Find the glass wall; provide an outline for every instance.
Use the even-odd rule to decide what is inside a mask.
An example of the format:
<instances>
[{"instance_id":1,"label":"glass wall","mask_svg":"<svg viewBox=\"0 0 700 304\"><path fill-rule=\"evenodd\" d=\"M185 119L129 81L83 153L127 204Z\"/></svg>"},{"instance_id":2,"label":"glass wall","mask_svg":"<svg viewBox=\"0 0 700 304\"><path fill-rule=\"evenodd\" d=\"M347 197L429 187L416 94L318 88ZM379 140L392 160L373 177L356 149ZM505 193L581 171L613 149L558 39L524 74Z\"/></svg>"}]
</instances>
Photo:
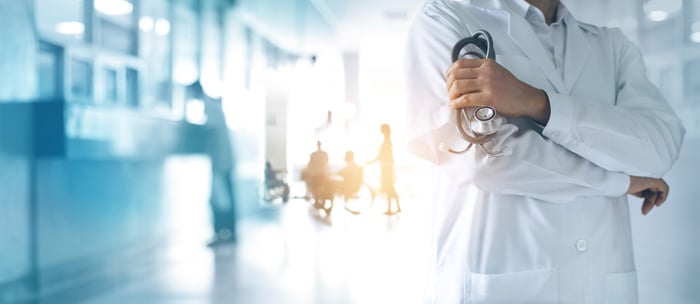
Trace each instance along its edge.
<instances>
[{"instance_id":1,"label":"glass wall","mask_svg":"<svg viewBox=\"0 0 700 304\"><path fill-rule=\"evenodd\" d=\"M38 69L41 73L39 95L44 99L63 99L70 103L139 109L143 112L173 118L180 118L173 106L173 81L189 77L183 84L191 83L191 79L198 77L198 50L199 12L198 1L142 0L34 0L36 26L41 42L39 52ZM172 31L173 18L180 18L178 31Z\"/></svg>"},{"instance_id":2,"label":"glass wall","mask_svg":"<svg viewBox=\"0 0 700 304\"><path fill-rule=\"evenodd\" d=\"M139 55L144 61L142 76L143 91L141 95L141 102L143 106L152 107L158 109L169 108L171 97L171 74L172 70L171 45L171 11L169 1L165 0L149 0L142 2L141 11L141 16L138 23L140 33L139 38Z\"/></svg>"}]
</instances>

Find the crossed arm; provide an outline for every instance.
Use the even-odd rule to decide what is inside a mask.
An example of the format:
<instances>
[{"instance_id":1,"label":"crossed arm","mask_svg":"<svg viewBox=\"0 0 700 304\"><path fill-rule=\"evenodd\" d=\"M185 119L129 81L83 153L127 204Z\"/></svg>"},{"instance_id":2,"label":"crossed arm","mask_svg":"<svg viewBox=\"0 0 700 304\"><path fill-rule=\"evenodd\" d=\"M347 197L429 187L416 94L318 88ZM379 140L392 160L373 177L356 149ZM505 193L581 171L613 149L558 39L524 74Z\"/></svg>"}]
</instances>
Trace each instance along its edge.
<instances>
[{"instance_id":1,"label":"crossed arm","mask_svg":"<svg viewBox=\"0 0 700 304\"><path fill-rule=\"evenodd\" d=\"M455 110L465 107L484 105L491 105L498 109L501 114L510 117L522 117L531 119L541 125L547 125L551 116L550 101L545 92L530 85L520 80L499 64L492 60L471 60L465 59L452 64L446 74L446 84L450 99L450 107ZM668 195L669 187L664 179L638 176L630 176L630 184L626 193L645 199L642 206L642 213L646 215L654 206L659 207L664 203Z\"/></svg>"},{"instance_id":2,"label":"crossed arm","mask_svg":"<svg viewBox=\"0 0 700 304\"><path fill-rule=\"evenodd\" d=\"M645 215L655 206L659 206L666 200L669 188L661 177L677 157L683 130L675 116L655 90L646 78L641 57L633 48L625 47L621 55L620 91L616 105L598 105L584 108L565 108L571 104L582 104L570 97L542 91L518 79L507 70L492 60L462 60L452 64L446 73L438 68L450 65L449 59L433 55L451 47L451 42L459 40L459 34L454 31L446 30L442 19L426 16L412 30L407 51L409 80L409 119L416 122L413 138L409 144L416 153L437 163L458 182L470 182L483 189L506 194L524 195L552 202L566 201L566 197L594 195L617 196L627 193L644 198L642 211ZM467 155L455 156L441 154L433 148L443 142L459 142L449 133L450 119L449 110L475 105L492 105L506 117L529 119L546 126L542 136L534 131L517 132L507 125L499 133L497 144L508 146L511 153L501 158L493 158L477 150L470 151ZM631 134L618 135L609 131L619 127L605 121L628 121ZM635 157L629 157L630 151L635 151L648 159L657 160L656 165L636 162ZM549 135L556 126L562 131L576 134L576 140ZM576 121L563 125L561 115L574 116L582 126L594 124L594 128L579 129ZM592 144L591 139L614 134L612 140L601 141L610 145ZM662 145L660 148L647 145Z\"/></svg>"}]
</instances>

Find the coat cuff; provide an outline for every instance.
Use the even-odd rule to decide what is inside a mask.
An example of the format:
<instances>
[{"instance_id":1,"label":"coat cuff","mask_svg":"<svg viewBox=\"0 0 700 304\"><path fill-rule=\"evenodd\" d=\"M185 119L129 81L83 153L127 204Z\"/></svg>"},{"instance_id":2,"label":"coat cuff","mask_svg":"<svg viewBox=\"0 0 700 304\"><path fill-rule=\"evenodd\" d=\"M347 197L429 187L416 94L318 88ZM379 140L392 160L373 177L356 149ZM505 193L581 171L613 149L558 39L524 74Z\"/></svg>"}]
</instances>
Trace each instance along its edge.
<instances>
[{"instance_id":1,"label":"coat cuff","mask_svg":"<svg viewBox=\"0 0 700 304\"><path fill-rule=\"evenodd\" d=\"M603 185L604 189L605 195L611 197L616 197L625 195L629 189L630 183L630 176L626 174L619 172L609 172L608 174L612 175L609 181L606 181L606 185Z\"/></svg>"},{"instance_id":2,"label":"coat cuff","mask_svg":"<svg viewBox=\"0 0 700 304\"><path fill-rule=\"evenodd\" d=\"M543 130L543 135L555 142L561 144L569 142L573 140L573 136L572 132L574 123L574 107L571 97L549 91L545 91L546 94L549 100L550 108L550 118Z\"/></svg>"}]
</instances>

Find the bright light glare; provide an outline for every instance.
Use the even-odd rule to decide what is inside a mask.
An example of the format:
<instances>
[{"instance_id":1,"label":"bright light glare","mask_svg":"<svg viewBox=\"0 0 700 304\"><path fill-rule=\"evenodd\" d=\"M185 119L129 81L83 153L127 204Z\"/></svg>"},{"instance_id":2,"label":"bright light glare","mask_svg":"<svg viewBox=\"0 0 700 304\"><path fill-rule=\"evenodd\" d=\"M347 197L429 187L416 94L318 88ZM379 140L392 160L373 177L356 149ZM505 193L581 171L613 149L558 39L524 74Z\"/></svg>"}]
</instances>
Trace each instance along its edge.
<instances>
[{"instance_id":1,"label":"bright light glare","mask_svg":"<svg viewBox=\"0 0 700 304\"><path fill-rule=\"evenodd\" d=\"M94 4L96 10L106 15L114 16L132 14L134 7L132 3L126 0L95 0Z\"/></svg>"},{"instance_id":2,"label":"bright light glare","mask_svg":"<svg viewBox=\"0 0 700 304\"><path fill-rule=\"evenodd\" d=\"M643 9L646 14L648 19L654 22L659 22L664 21L668 19L673 15L677 14L681 10L683 6L683 0L649 0L643 5Z\"/></svg>"},{"instance_id":3,"label":"bright light glare","mask_svg":"<svg viewBox=\"0 0 700 304\"><path fill-rule=\"evenodd\" d=\"M72 21L68 22L62 22L58 23L55 27L55 31L58 33L65 35L81 35L84 33L85 27L83 23L75 21Z\"/></svg>"},{"instance_id":4,"label":"bright light glare","mask_svg":"<svg viewBox=\"0 0 700 304\"><path fill-rule=\"evenodd\" d=\"M160 36L165 36L169 34L171 29L171 25L169 21L165 19L158 19L155 23L155 33Z\"/></svg>"},{"instance_id":5,"label":"bright light glare","mask_svg":"<svg viewBox=\"0 0 700 304\"><path fill-rule=\"evenodd\" d=\"M656 22L660 22L665 20L667 19L669 15L668 12L659 10L655 10L648 13L648 18L652 21Z\"/></svg>"},{"instance_id":6,"label":"bright light glare","mask_svg":"<svg viewBox=\"0 0 700 304\"><path fill-rule=\"evenodd\" d=\"M182 61L177 63L174 67L173 79L176 84L185 85L185 86L191 84L196 81L198 77L198 73L197 68L195 64L191 62L182 60Z\"/></svg>"},{"instance_id":7,"label":"bright light glare","mask_svg":"<svg viewBox=\"0 0 700 304\"><path fill-rule=\"evenodd\" d=\"M696 43L700 43L700 32L693 32L690 37L692 41Z\"/></svg>"},{"instance_id":8,"label":"bright light glare","mask_svg":"<svg viewBox=\"0 0 700 304\"><path fill-rule=\"evenodd\" d=\"M207 121L207 117L205 113L205 106L203 101L198 99L187 100L186 107L186 112L185 116L187 121L193 124L204 125Z\"/></svg>"},{"instance_id":9,"label":"bright light glare","mask_svg":"<svg viewBox=\"0 0 700 304\"><path fill-rule=\"evenodd\" d=\"M139 22L139 26L140 30L146 32L150 32L153 30L154 26L154 20L152 17L148 16L143 16L145 17L140 18Z\"/></svg>"}]
</instances>

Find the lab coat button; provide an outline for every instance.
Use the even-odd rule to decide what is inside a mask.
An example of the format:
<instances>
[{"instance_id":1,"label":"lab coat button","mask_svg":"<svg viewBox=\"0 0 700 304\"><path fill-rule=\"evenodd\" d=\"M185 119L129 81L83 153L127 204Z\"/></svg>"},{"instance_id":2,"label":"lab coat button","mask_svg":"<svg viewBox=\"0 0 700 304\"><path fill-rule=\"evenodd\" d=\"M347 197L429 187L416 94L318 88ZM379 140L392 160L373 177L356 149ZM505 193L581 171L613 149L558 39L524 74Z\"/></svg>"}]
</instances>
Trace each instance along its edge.
<instances>
[{"instance_id":1,"label":"lab coat button","mask_svg":"<svg viewBox=\"0 0 700 304\"><path fill-rule=\"evenodd\" d=\"M584 240L578 240L576 243L576 249L580 252L585 252L587 249L587 242Z\"/></svg>"}]
</instances>

